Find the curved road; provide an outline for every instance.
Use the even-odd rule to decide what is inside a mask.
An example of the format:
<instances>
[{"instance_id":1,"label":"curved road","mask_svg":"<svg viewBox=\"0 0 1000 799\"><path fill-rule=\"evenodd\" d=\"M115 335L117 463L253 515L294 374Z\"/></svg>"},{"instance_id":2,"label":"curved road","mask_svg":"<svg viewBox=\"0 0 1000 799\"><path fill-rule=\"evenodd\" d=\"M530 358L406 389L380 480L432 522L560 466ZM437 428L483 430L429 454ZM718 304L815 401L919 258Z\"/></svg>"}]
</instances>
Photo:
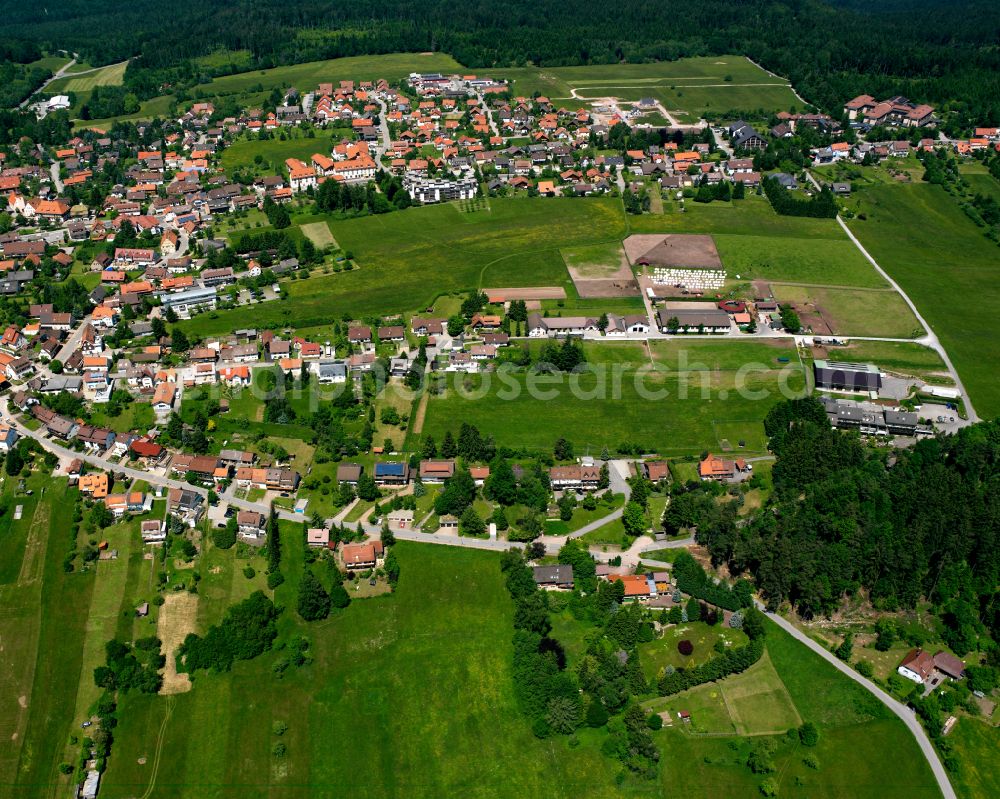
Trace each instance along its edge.
<instances>
[{"instance_id":1,"label":"curved road","mask_svg":"<svg viewBox=\"0 0 1000 799\"><path fill-rule=\"evenodd\" d=\"M842 217L838 213L836 220L851 241L865 258L888 284L897 291L928 335L916 341L935 350L939 355L947 367L958 390L962 395L967 413L970 422L978 422L979 418L974 409L970 396L966 390L957 371L948 354L935 332L903 289L878 263L862 244L845 223ZM818 191L821 187L811 172L806 171L807 177Z\"/></svg>"},{"instance_id":2,"label":"curved road","mask_svg":"<svg viewBox=\"0 0 1000 799\"><path fill-rule=\"evenodd\" d=\"M934 747L917 718L915 712L896 700L878 686L860 675L856 671L813 640L787 620L776 614L768 613L767 617L798 641L806 646L836 668L840 672L866 689L903 721L915 738L931 769L944 799L958 799L952 786L946 771ZM759 609L764 608L758 604Z\"/></svg>"}]
</instances>

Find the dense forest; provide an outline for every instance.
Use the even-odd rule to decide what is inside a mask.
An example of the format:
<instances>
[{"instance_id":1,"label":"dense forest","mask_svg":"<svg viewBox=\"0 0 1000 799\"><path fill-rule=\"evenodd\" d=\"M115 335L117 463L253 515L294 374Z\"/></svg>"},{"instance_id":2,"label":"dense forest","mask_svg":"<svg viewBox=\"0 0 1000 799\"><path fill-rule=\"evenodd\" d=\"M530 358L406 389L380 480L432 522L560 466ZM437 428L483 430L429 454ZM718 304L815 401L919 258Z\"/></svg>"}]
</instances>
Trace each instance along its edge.
<instances>
[{"instance_id":1,"label":"dense forest","mask_svg":"<svg viewBox=\"0 0 1000 799\"><path fill-rule=\"evenodd\" d=\"M57 5L7 4L0 35L75 51L95 65L135 56L126 83L140 98L160 93L162 85L185 85L236 65L196 66L192 59L221 49L248 51L254 67L342 56L403 51L443 51L470 67L537 64L542 66L668 60L694 55L744 53L792 80L803 96L825 110L838 110L846 99L863 92L879 95L901 94L949 108L965 121L1000 123L1000 8L989 0L920 0L872 4L858 0L729 0L649 3L627 0L610 11L605 3L589 0L568 4L550 0L510 0L473 4L444 0L359 0L337 4L314 0L183 0L167 5L149 0L65 0Z\"/></svg>"},{"instance_id":2,"label":"dense forest","mask_svg":"<svg viewBox=\"0 0 1000 799\"><path fill-rule=\"evenodd\" d=\"M984 422L963 429L953 436L923 440L910 450L890 451L868 448L858 436L833 430L819 401L811 398L776 405L765 422L777 460L773 471L774 500L744 527L712 521L699 528L698 539L708 547L716 563L726 563L734 573L751 573L760 591L772 607L786 600L807 616L834 611L846 596L864 593L878 607L890 610L913 607L927 599L942 621L944 638L958 654L981 648L1000 633L1000 551L1000 421Z\"/></svg>"}]
</instances>

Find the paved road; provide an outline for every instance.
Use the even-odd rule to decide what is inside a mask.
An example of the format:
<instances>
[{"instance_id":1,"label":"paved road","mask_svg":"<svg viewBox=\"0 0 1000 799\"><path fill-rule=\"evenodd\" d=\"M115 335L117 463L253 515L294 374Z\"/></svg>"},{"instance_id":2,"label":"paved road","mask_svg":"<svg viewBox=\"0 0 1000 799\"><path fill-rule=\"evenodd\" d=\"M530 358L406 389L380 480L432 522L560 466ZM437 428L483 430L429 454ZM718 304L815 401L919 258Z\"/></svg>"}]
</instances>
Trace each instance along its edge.
<instances>
[{"instance_id":1,"label":"paved road","mask_svg":"<svg viewBox=\"0 0 1000 799\"><path fill-rule=\"evenodd\" d=\"M837 221L848 237L877 272L898 292L927 334L917 341L935 350L943 360L957 388L962 395L970 422L978 422L979 418L974 409L971 399L962 382L957 370L954 366L946 350L931 326L921 314L915 304L896 281L883 269L861 243L838 214ZM820 185L811 172L807 171L806 175L815 188L819 189Z\"/></svg>"},{"instance_id":2,"label":"paved road","mask_svg":"<svg viewBox=\"0 0 1000 799\"><path fill-rule=\"evenodd\" d=\"M50 168L50 173L52 181L57 193L61 194L63 190L63 183L60 176L60 161L54 161Z\"/></svg>"},{"instance_id":3,"label":"paved road","mask_svg":"<svg viewBox=\"0 0 1000 799\"><path fill-rule=\"evenodd\" d=\"M944 799L957 799L956 794L934 747L917 718L915 712L896 700L878 686L863 677L853 669L809 637L790 622L776 614L768 614L768 617L786 632L820 656L829 663L870 692L904 722L914 736L930 766Z\"/></svg>"},{"instance_id":4,"label":"paved road","mask_svg":"<svg viewBox=\"0 0 1000 799\"><path fill-rule=\"evenodd\" d=\"M66 70L73 66L76 62L77 55L73 53L73 58L58 70L35 91L19 104L19 108L24 108L30 104L35 96L45 90L48 85L54 81L64 76ZM82 73L74 73L77 74L84 74Z\"/></svg>"}]
</instances>

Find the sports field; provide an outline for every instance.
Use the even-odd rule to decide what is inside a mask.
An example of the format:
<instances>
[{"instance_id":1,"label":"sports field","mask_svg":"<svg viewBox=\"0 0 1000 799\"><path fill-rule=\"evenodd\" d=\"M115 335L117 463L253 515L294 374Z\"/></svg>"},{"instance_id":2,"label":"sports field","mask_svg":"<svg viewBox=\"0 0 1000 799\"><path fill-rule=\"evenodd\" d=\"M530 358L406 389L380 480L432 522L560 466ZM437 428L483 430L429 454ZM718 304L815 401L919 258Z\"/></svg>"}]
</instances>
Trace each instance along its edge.
<instances>
[{"instance_id":1,"label":"sports field","mask_svg":"<svg viewBox=\"0 0 1000 799\"><path fill-rule=\"evenodd\" d=\"M868 218L851 220L847 223L880 265L902 286L942 341L960 375L978 414L986 419L1000 413L1000 385L995 378L993 365L1000 359L1000 344L993 332L996 323L991 309L1000 296L1000 250L967 218L957 204L940 186L914 182L910 184L874 185L855 192L848 205Z\"/></svg>"},{"instance_id":2,"label":"sports field","mask_svg":"<svg viewBox=\"0 0 1000 799\"><path fill-rule=\"evenodd\" d=\"M801 106L787 81L769 74L741 56L731 56L687 58L676 61L647 64L623 64L568 67L501 69L483 72L514 80L514 92L527 96L537 92L562 102L610 97L631 101L650 96L659 100L671 114L686 122L725 111L763 109L775 112Z\"/></svg>"},{"instance_id":3,"label":"sports field","mask_svg":"<svg viewBox=\"0 0 1000 799\"><path fill-rule=\"evenodd\" d=\"M665 455L692 455L708 449L763 453L767 446L761 422L771 406L783 397L783 384L791 395L802 388L804 378L794 350L790 345L731 341L679 340L655 343L651 354L642 345L605 343L587 349L589 361L595 368L594 374L541 376L522 374L460 376L449 381L446 393L430 397L422 433L439 441L449 429L454 434L462 421L477 425L482 432L494 436L498 445L547 452L560 436L574 442L577 452L595 454L629 441ZM778 356L791 359L789 364L778 363Z\"/></svg>"}]
</instances>

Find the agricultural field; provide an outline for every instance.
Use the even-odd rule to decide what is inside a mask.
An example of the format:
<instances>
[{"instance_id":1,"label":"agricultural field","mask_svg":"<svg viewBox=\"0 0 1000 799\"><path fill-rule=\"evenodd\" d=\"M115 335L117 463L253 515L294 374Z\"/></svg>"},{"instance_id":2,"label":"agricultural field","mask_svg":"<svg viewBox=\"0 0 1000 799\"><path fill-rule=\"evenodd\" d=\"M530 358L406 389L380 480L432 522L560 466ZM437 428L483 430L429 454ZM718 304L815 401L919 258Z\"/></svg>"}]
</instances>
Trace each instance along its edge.
<instances>
[{"instance_id":1,"label":"agricultural field","mask_svg":"<svg viewBox=\"0 0 1000 799\"><path fill-rule=\"evenodd\" d=\"M990 722L970 718L963 716L947 739L960 763L959 774L951 776L952 783L961 799L986 799L1000 795L1000 778L995 767L995 754L1000 746L1000 730Z\"/></svg>"},{"instance_id":2,"label":"agricultural field","mask_svg":"<svg viewBox=\"0 0 1000 799\"><path fill-rule=\"evenodd\" d=\"M701 116L718 114L731 110L763 109L774 112L800 106L788 82L767 73L743 57L735 56L686 58L677 61L648 64L625 64L488 70L483 73L508 78L514 82L514 92L526 95L538 91L556 101L587 100L611 96L630 101L652 96L665 105L666 110L683 122L695 121Z\"/></svg>"},{"instance_id":3,"label":"agricultural field","mask_svg":"<svg viewBox=\"0 0 1000 799\"><path fill-rule=\"evenodd\" d=\"M117 86L123 83L125 72L128 62L124 61L81 74L71 73L64 77L54 81L46 87L46 92L52 94L72 92L82 95L88 95L96 86Z\"/></svg>"},{"instance_id":4,"label":"agricultural field","mask_svg":"<svg viewBox=\"0 0 1000 799\"><path fill-rule=\"evenodd\" d=\"M522 198L492 200L490 209L464 214L451 204L413 208L389 214L343 220L329 219L330 229L339 246L352 254L359 269L285 283L290 297L286 301L200 315L183 325L198 336L227 332L253 321L256 326L293 323L298 327L324 324L343 314L385 316L429 307L440 294L483 287L540 286L571 286L560 248L621 240L625 224L620 203L612 199L531 201Z\"/></svg>"},{"instance_id":5,"label":"agricultural field","mask_svg":"<svg viewBox=\"0 0 1000 799\"><path fill-rule=\"evenodd\" d=\"M641 443L647 450L669 455L693 455L708 449L735 450L742 441L746 453L764 453L766 445L762 422L770 406L782 398L782 383L792 392L802 389L804 377L793 348L784 343L773 347L768 344L695 340L656 342L652 361L639 362L641 347L626 343L619 359L612 343L603 344L589 362L599 367L604 358L606 381L599 374L541 376L514 374L461 377L448 386L446 394L431 396L422 432L440 440L449 429L454 433L460 421L475 424L483 433L493 435L499 444L546 452L560 436L573 441L578 452L596 454L606 447L613 449L623 442ZM777 363L777 356L790 358L789 364Z\"/></svg>"},{"instance_id":6,"label":"agricultural field","mask_svg":"<svg viewBox=\"0 0 1000 799\"><path fill-rule=\"evenodd\" d=\"M0 577L0 702L5 709L0 716L0 795L46 797L70 790L57 769L73 719L77 688L83 664L84 641L88 633L88 610L95 585L95 572L66 574L61 563L68 546L75 489L67 489L66 482L36 475L27 480L34 496L14 495L14 480L7 479L0 493L6 508L0 520L0 545L5 563ZM16 506L22 506L22 519L15 521L11 518Z\"/></svg>"},{"instance_id":7,"label":"agricultural field","mask_svg":"<svg viewBox=\"0 0 1000 799\"><path fill-rule=\"evenodd\" d=\"M940 186L916 183L871 185L854 193L847 206L857 215L847 223L879 264L902 286L940 338L955 365L979 415L985 418L1000 414L1000 388L991 367L1000 356L1000 345L992 332L994 320L990 309L1000 294L1000 251L964 214L954 200Z\"/></svg>"},{"instance_id":8,"label":"agricultural field","mask_svg":"<svg viewBox=\"0 0 1000 799\"><path fill-rule=\"evenodd\" d=\"M312 664L279 672L274 667L286 654L280 647L222 674L201 673L169 696L129 694L123 700L101 796L232 797L262 794L291 798L349 791L352 796L441 796L460 790L475 796L649 796L647 783L614 784L617 765L600 754L603 731L580 730L576 748L563 739L537 740L516 707L509 675L512 609L494 554L405 543L396 545L403 573L394 595L356 601L324 622L306 626L292 612L303 563L299 524L282 523L285 584L276 588L274 600L287 608L279 624L281 642L301 633L309 637ZM36 497L24 498L26 526L12 528L25 544L17 577L9 569L2 574L3 693L22 707L0 741L0 767L14 778L10 795L50 797L69 791L55 766L73 752L66 740L96 695L91 676L105 638L146 635L154 626L163 639L179 623L201 632L221 619L226 608L263 586L263 560L243 547L222 551L205 541L193 565L201 577L197 593L180 592L185 608L172 601L139 620L130 610L151 595L154 564L143 559L135 521L109 528L107 535L120 556L86 573L66 575L60 567L72 502ZM820 727L819 773L801 764L805 751L777 736L775 756L783 796L864 797L936 797L927 767L903 727L866 694L772 625L767 656L748 673L667 700L717 731L757 737L810 719ZM699 737L675 726L655 734L663 754L661 778L665 793L683 786L686 796L750 795L759 781L744 765L749 742L739 737ZM557 616L556 633L572 655L586 645L572 636L573 621ZM892 751L901 763L887 782L874 753ZM168 558L168 582L187 585L193 571ZM284 754L275 753L274 722L285 723ZM483 742L490 741L490 768L480 768ZM713 635L740 638L740 632L714 627ZM358 761L369 764L361 780L355 767ZM258 570L251 580L242 573L249 564ZM475 606L475 624L469 624L470 602Z\"/></svg>"}]
</instances>

